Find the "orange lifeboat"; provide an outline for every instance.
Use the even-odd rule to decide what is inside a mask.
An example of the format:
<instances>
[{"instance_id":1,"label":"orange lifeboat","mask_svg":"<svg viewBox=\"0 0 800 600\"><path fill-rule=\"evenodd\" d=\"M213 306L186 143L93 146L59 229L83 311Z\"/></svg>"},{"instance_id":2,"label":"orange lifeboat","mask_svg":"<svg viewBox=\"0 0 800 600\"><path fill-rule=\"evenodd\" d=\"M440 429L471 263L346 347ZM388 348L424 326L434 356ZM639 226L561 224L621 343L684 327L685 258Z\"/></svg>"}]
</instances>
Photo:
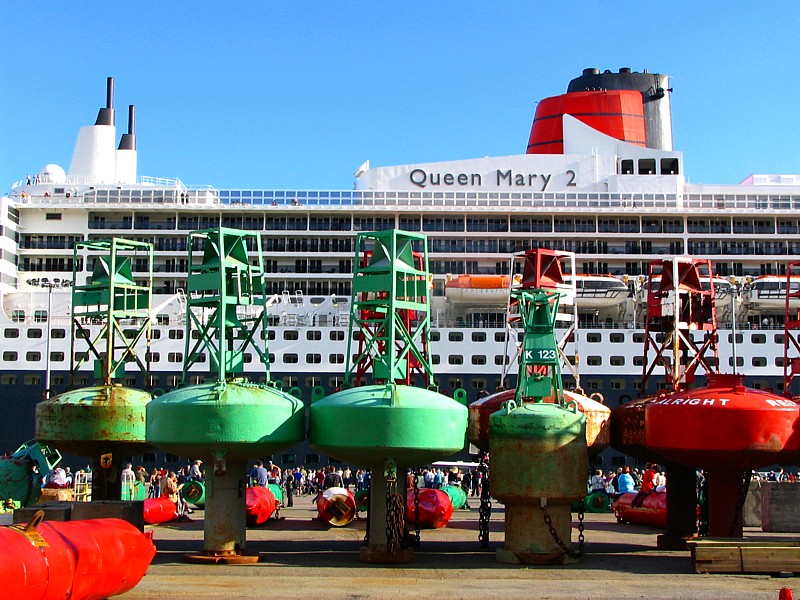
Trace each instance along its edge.
<instances>
[{"instance_id":1,"label":"orange lifeboat","mask_svg":"<svg viewBox=\"0 0 800 600\"><path fill-rule=\"evenodd\" d=\"M493 275L463 274L453 277L449 277L445 283L445 295L448 301L459 304L468 304L478 306L507 306L512 279L509 275Z\"/></svg>"}]
</instances>

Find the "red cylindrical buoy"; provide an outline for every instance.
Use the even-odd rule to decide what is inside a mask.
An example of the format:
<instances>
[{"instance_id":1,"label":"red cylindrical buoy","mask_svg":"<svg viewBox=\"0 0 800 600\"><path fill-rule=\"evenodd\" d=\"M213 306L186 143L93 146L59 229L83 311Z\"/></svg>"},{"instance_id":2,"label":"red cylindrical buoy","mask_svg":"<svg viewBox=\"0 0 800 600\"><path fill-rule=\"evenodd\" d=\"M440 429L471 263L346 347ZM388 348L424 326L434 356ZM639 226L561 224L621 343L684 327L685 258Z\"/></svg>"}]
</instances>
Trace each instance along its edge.
<instances>
[{"instance_id":1,"label":"red cylindrical buoy","mask_svg":"<svg viewBox=\"0 0 800 600\"><path fill-rule=\"evenodd\" d=\"M253 527L262 524L268 520L278 508L278 502L274 495L268 488L257 486L247 487L246 494L246 518L247 526Z\"/></svg>"},{"instance_id":2,"label":"red cylindrical buoy","mask_svg":"<svg viewBox=\"0 0 800 600\"><path fill-rule=\"evenodd\" d=\"M78 521L45 523L39 522L43 513L38 514L28 526L0 527L0 551L8 559L0 562L0 580L3 586L3 597L10 600L39 600L59 598L74 600L99 600L124 593L135 587L144 575L156 552L151 535L144 534L128 522L120 519L97 519Z\"/></svg>"},{"instance_id":3,"label":"red cylindrical buoy","mask_svg":"<svg viewBox=\"0 0 800 600\"><path fill-rule=\"evenodd\" d=\"M420 527L431 529L443 527L448 523L452 516L453 510L452 502L447 494L440 490L429 488L422 488L418 490L419 512L418 522ZM411 488L407 493L406 511L405 516L407 524L412 528L417 521L415 495L415 491Z\"/></svg>"},{"instance_id":4,"label":"red cylindrical buoy","mask_svg":"<svg viewBox=\"0 0 800 600\"><path fill-rule=\"evenodd\" d=\"M646 492L625 492L612 503L613 512L619 521L659 528L666 528L667 518L667 494L665 490L660 492L656 491Z\"/></svg>"},{"instance_id":5,"label":"red cylindrical buoy","mask_svg":"<svg viewBox=\"0 0 800 600\"><path fill-rule=\"evenodd\" d=\"M163 523L174 519L177 515L176 508L176 504L166 496L156 498L148 498L143 501L144 519L145 523L152 525Z\"/></svg>"},{"instance_id":6,"label":"red cylindrical buoy","mask_svg":"<svg viewBox=\"0 0 800 600\"><path fill-rule=\"evenodd\" d=\"M317 507L320 519L329 523L335 526L344 526L351 522L356 516L356 503L355 498L349 490L341 487L332 487L323 491L317 498Z\"/></svg>"}]
</instances>

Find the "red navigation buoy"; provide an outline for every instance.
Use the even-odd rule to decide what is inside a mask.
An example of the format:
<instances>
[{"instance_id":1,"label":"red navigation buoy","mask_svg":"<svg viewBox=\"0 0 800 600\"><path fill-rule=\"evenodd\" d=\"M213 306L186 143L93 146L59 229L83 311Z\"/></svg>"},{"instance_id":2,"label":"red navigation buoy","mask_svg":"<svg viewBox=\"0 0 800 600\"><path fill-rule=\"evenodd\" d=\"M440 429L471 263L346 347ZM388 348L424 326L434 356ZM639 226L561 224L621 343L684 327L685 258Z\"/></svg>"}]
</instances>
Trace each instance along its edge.
<instances>
[{"instance_id":1,"label":"red navigation buoy","mask_svg":"<svg viewBox=\"0 0 800 600\"><path fill-rule=\"evenodd\" d=\"M417 520L416 511L415 491L411 489L407 491L405 516L407 525L412 528L418 521L420 527L433 529L443 527L448 523L452 516L453 510L452 502L447 494L443 491L431 488L422 488L417 490L418 494L419 516Z\"/></svg>"},{"instance_id":2,"label":"red navigation buoy","mask_svg":"<svg viewBox=\"0 0 800 600\"><path fill-rule=\"evenodd\" d=\"M349 524L355 517L357 512L355 496L348 490L341 487L332 487L323 491L317 498L317 508L320 519L329 523L335 526L343 526Z\"/></svg>"},{"instance_id":3,"label":"red navigation buoy","mask_svg":"<svg viewBox=\"0 0 800 600\"><path fill-rule=\"evenodd\" d=\"M246 520L247 526L252 527L262 524L268 520L275 512L278 508L278 502L274 495L268 488L259 486L251 486L246 489Z\"/></svg>"}]
</instances>

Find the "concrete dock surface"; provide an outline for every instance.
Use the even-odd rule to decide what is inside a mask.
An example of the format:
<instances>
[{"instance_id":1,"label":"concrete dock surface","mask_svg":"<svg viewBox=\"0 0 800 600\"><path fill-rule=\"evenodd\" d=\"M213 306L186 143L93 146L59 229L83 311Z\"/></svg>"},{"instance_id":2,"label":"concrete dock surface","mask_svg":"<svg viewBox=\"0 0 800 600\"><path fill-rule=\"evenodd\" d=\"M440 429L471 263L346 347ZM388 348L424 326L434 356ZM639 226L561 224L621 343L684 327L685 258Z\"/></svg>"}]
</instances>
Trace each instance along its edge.
<instances>
[{"instance_id":1,"label":"concrete dock surface","mask_svg":"<svg viewBox=\"0 0 800 600\"><path fill-rule=\"evenodd\" d=\"M152 527L158 552L143 580L129 593L117 597L131 600L163 598L226 599L238 598L369 599L430 598L442 599L591 598L627 599L632 598L721 598L777 599L781 588L791 588L800 597L800 578L765 575L696 575L688 552L664 551L656 549L657 529L618 523L612 513L585 515L586 553L578 564L553 567L507 565L496 562L494 549L503 544L503 507L495 502L490 525L490 550L479 549L477 500L471 510L457 510L446 528L421 531L421 544L410 564L399 566L366 565L358 561L358 552L365 533L365 521L355 521L341 529L311 520L317 514L308 496L295 498L295 507L281 509L282 520L270 520L266 525L248 530L248 551L261 554L261 562L250 565L200 565L184 562L184 555L201 551L203 535L203 511L196 511L186 520ZM760 530L746 528L746 535L764 536Z\"/></svg>"}]
</instances>

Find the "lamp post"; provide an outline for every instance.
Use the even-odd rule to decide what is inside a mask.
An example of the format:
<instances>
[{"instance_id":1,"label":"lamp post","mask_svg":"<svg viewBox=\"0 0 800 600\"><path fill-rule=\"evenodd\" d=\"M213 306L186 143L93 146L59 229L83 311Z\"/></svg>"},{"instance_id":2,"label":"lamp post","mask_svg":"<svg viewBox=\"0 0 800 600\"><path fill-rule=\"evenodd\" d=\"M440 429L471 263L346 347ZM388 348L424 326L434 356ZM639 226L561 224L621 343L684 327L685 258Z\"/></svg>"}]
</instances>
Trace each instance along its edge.
<instances>
[{"instance_id":1,"label":"lamp post","mask_svg":"<svg viewBox=\"0 0 800 600\"><path fill-rule=\"evenodd\" d=\"M48 278L37 278L27 280L27 284L37 287L47 289L48 293L47 311L46 318L47 325L46 329L45 368L45 375L43 397L44 401L50 398L51 370L51 335L52 313L52 293L54 289L70 288L72 284L71 280L55 278L51 280Z\"/></svg>"}]
</instances>

